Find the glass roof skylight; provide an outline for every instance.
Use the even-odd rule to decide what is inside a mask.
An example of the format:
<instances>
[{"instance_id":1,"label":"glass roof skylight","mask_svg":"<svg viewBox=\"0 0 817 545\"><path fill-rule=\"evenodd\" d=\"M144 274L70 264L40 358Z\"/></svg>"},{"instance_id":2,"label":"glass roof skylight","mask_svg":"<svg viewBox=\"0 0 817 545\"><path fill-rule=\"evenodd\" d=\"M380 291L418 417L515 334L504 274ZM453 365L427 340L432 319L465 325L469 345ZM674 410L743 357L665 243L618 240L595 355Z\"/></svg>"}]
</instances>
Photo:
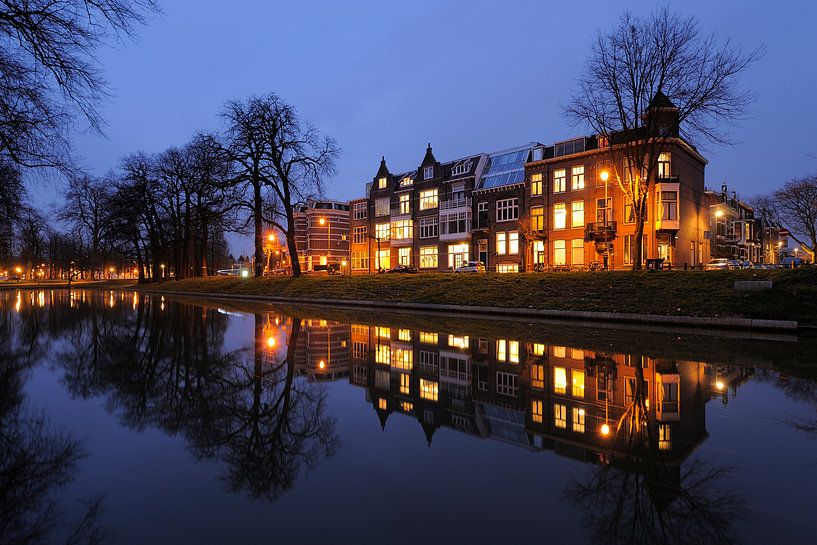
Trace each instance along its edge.
<instances>
[{"instance_id":1,"label":"glass roof skylight","mask_svg":"<svg viewBox=\"0 0 817 545\"><path fill-rule=\"evenodd\" d=\"M485 188L489 188L496 187L518 183L524 181L524 166L531 146L528 146L508 151L499 152L490 156L488 164L481 179L480 187Z\"/></svg>"}]
</instances>

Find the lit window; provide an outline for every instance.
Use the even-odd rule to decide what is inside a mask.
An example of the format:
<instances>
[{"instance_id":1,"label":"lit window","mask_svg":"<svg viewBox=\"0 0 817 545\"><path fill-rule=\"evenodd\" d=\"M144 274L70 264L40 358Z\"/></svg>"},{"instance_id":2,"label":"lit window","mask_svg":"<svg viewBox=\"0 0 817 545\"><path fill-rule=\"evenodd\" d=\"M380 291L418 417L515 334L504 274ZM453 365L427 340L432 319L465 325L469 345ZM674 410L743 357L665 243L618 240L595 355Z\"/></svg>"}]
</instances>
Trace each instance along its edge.
<instances>
[{"instance_id":1,"label":"lit window","mask_svg":"<svg viewBox=\"0 0 817 545\"><path fill-rule=\"evenodd\" d=\"M496 273L515 273L519 272L519 265L514 263L510 264L498 264L496 267Z\"/></svg>"},{"instance_id":2,"label":"lit window","mask_svg":"<svg viewBox=\"0 0 817 545\"><path fill-rule=\"evenodd\" d=\"M559 169L554 171L554 175L553 190L554 193L561 193L566 191L566 169Z\"/></svg>"},{"instance_id":3,"label":"lit window","mask_svg":"<svg viewBox=\"0 0 817 545\"><path fill-rule=\"evenodd\" d=\"M553 264L557 266L566 265L566 240L554 240L554 249Z\"/></svg>"},{"instance_id":4,"label":"lit window","mask_svg":"<svg viewBox=\"0 0 817 545\"><path fill-rule=\"evenodd\" d=\"M658 429L658 442L659 450L671 450L672 446L671 437L671 428L670 424L665 423L663 424L659 424Z\"/></svg>"},{"instance_id":5,"label":"lit window","mask_svg":"<svg viewBox=\"0 0 817 545\"><path fill-rule=\"evenodd\" d=\"M398 339L401 341L411 341L411 331L408 329L399 329L398 332Z\"/></svg>"},{"instance_id":6,"label":"lit window","mask_svg":"<svg viewBox=\"0 0 817 545\"><path fill-rule=\"evenodd\" d=\"M577 190L584 189L585 185L585 181L584 166L576 166L571 169L572 178L572 182L571 186L573 191Z\"/></svg>"},{"instance_id":7,"label":"lit window","mask_svg":"<svg viewBox=\"0 0 817 545\"><path fill-rule=\"evenodd\" d=\"M390 363L392 367L397 369L412 370L413 368L413 353L412 349L393 348L391 354L391 358Z\"/></svg>"},{"instance_id":8,"label":"lit window","mask_svg":"<svg viewBox=\"0 0 817 545\"><path fill-rule=\"evenodd\" d=\"M572 370L572 396L577 397L584 398L585 382L585 375L584 371Z\"/></svg>"},{"instance_id":9,"label":"lit window","mask_svg":"<svg viewBox=\"0 0 817 545\"><path fill-rule=\"evenodd\" d=\"M422 332L422 330L419 334L419 339L421 343L428 344L438 344L438 334L431 332Z\"/></svg>"},{"instance_id":10,"label":"lit window","mask_svg":"<svg viewBox=\"0 0 817 545\"><path fill-rule=\"evenodd\" d=\"M503 339L499 339L497 342L497 360L504 363L507 359L507 341Z\"/></svg>"},{"instance_id":11,"label":"lit window","mask_svg":"<svg viewBox=\"0 0 817 545\"><path fill-rule=\"evenodd\" d=\"M387 186L387 178L385 177L381 177L378 181L378 189L385 189Z\"/></svg>"},{"instance_id":12,"label":"lit window","mask_svg":"<svg viewBox=\"0 0 817 545\"><path fill-rule=\"evenodd\" d=\"M531 384L532 388L537 389L544 389L544 366L537 364L531 366Z\"/></svg>"},{"instance_id":13,"label":"lit window","mask_svg":"<svg viewBox=\"0 0 817 545\"><path fill-rule=\"evenodd\" d=\"M665 179L670 178L671 174L671 153L665 152L659 154L657 165L657 177L660 179Z\"/></svg>"},{"instance_id":14,"label":"lit window","mask_svg":"<svg viewBox=\"0 0 817 545\"><path fill-rule=\"evenodd\" d=\"M437 382L421 378L420 377L420 397L427 400L434 401L438 401L438 391L439 387Z\"/></svg>"},{"instance_id":15,"label":"lit window","mask_svg":"<svg viewBox=\"0 0 817 545\"><path fill-rule=\"evenodd\" d=\"M401 410L405 412L412 412L413 410L413 403L406 401L401 401L400 406Z\"/></svg>"},{"instance_id":16,"label":"lit window","mask_svg":"<svg viewBox=\"0 0 817 545\"><path fill-rule=\"evenodd\" d=\"M462 336L448 335L448 346L453 348L464 349L469 349L469 336Z\"/></svg>"},{"instance_id":17,"label":"lit window","mask_svg":"<svg viewBox=\"0 0 817 545\"><path fill-rule=\"evenodd\" d=\"M378 326L376 326L375 329L375 336L379 338L390 339L390 328Z\"/></svg>"},{"instance_id":18,"label":"lit window","mask_svg":"<svg viewBox=\"0 0 817 545\"><path fill-rule=\"evenodd\" d=\"M571 348L571 359L578 360L584 360L584 351L581 349L577 349Z\"/></svg>"},{"instance_id":19,"label":"lit window","mask_svg":"<svg viewBox=\"0 0 817 545\"><path fill-rule=\"evenodd\" d=\"M463 243L464 244L448 245L448 265L450 268L461 266L469 260L469 244Z\"/></svg>"},{"instance_id":20,"label":"lit window","mask_svg":"<svg viewBox=\"0 0 817 545\"><path fill-rule=\"evenodd\" d=\"M571 265L584 265L584 239L573 239L571 245Z\"/></svg>"},{"instance_id":21,"label":"lit window","mask_svg":"<svg viewBox=\"0 0 817 545\"><path fill-rule=\"evenodd\" d=\"M554 218L554 229L566 229L566 203L555 203L553 208Z\"/></svg>"},{"instance_id":22,"label":"lit window","mask_svg":"<svg viewBox=\"0 0 817 545\"><path fill-rule=\"evenodd\" d=\"M507 253L506 238L506 232L498 232L496 235L496 253L499 255L504 255Z\"/></svg>"},{"instance_id":23,"label":"lit window","mask_svg":"<svg viewBox=\"0 0 817 545\"><path fill-rule=\"evenodd\" d=\"M538 400L532 400L531 407L532 421L535 423L542 423L543 419L543 406L542 401Z\"/></svg>"},{"instance_id":24,"label":"lit window","mask_svg":"<svg viewBox=\"0 0 817 545\"><path fill-rule=\"evenodd\" d=\"M584 218L584 201L573 201L572 203L571 226L575 228L578 227L584 227L585 223Z\"/></svg>"},{"instance_id":25,"label":"lit window","mask_svg":"<svg viewBox=\"0 0 817 545\"><path fill-rule=\"evenodd\" d=\"M403 193L399 195L399 214L411 214L411 197L410 193Z\"/></svg>"},{"instance_id":26,"label":"lit window","mask_svg":"<svg viewBox=\"0 0 817 545\"><path fill-rule=\"evenodd\" d=\"M379 223L375 225L375 232L376 238L380 241L385 241L389 240L390 236L390 223Z\"/></svg>"},{"instance_id":27,"label":"lit window","mask_svg":"<svg viewBox=\"0 0 817 545\"><path fill-rule=\"evenodd\" d=\"M424 168L424 180L431 179L433 176L433 170L434 172L433 166L429 166Z\"/></svg>"},{"instance_id":28,"label":"lit window","mask_svg":"<svg viewBox=\"0 0 817 545\"><path fill-rule=\"evenodd\" d=\"M400 373L400 393L406 395L410 394L410 383L411 375L406 373Z\"/></svg>"},{"instance_id":29,"label":"lit window","mask_svg":"<svg viewBox=\"0 0 817 545\"><path fill-rule=\"evenodd\" d=\"M535 231L544 231L544 207L540 206L536 206L531 208L531 229Z\"/></svg>"},{"instance_id":30,"label":"lit window","mask_svg":"<svg viewBox=\"0 0 817 545\"><path fill-rule=\"evenodd\" d=\"M420 192L419 210L423 210L438 208L438 189L432 189L430 190L425 190Z\"/></svg>"},{"instance_id":31,"label":"lit window","mask_svg":"<svg viewBox=\"0 0 817 545\"><path fill-rule=\"evenodd\" d=\"M531 196L543 195L543 176L541 173L531 174Z\"/></svg>"},{"instance_id":32,"label":"lit window","mask_svg":"<svg viewBox=\"0 0 817 545\"><path fill-rule=\"evenodd\" d=\"M667 221L668 220L678 220L678 193L675 191L661 191L659 194L659 212L661 220ZM750 225L746 223L747 231Z\"/></svg>"},{"instance_id":33,"label":"lit window","mask_svg":"<svg viewBox=\"0 0 817 545\"><path fill-rule=\"evenodd\" d=\"M544 344L538 343L533 343L532 347L532 351L533 355L538 356L542 356L545 354L545 350L546 348Z\"/></svg>"},{"instance_id":34,"label":"lit window","mask_svg":"<svg viewBox=\"0 0 817 545\"><path fill-rule=\"evenodd\" d=\"M367 226L357 226L353 228L353 242L356 244L365 244L367 241Z\"/></svg>"},{"instance_id":35,"label":"lit window","mask_svg":"<svg viewBox=\"0 0 817 545\"><path fill-rule=\"evenodd\" d=\"M438 268L438 248L435 246L423 246L419 248L420 256L420 268Z\"/></svg>"},{"instance_id":36,"label":"lit window","mask_svg":"<svg viewBox=\"0 0 817 545\"><path fill-rule=\"evenodd\" d=\"M519 363L519 341L508 341L508 352L509 352L508 356L511 363Z\"/></svg>"},{"instance_id":37,"label":"lit window","mask_svg":"<svg viewBox=\"0 0 817 545\"><path fill-rule=\"evenodd\" d=\"M410 176L405 176L400 182L400 186L403 187L408 187L413 185L413 178Z\"/></svg>"},{"instance_id":38,"label":"lit window","mask_svg":"<svg viewBox=\"0 0 817 545\"><path fill-rule=\"evenodd\" d=\"M376 345L375 358L375 362L379 364L388 365L390 364L391 351L389 345L383 344Z\"/></svg>"},{"instance_id":39,"label":"lit window","mask_svg":"<svg viewBox=\"0 0 817 545\"><path fill-rule=\"evenodd\" d=\"M387 400L383 398L379 398L378 403L379 409L382 410L387 410Z\"/></svg>"},{"instance_id":40,"label":"lit window","mask_svg":"<svg viewBox=\"0 0 817 545\"><path fill-rule=\"evenodd\" d=\"M584 433L585 431L585 410L580 408L572 408L573 427L573 432Z\"/></svg>"},{"instance_id":41,"label":"lit window","mask_svg":"<svg viewBox=\"0 0 817 545\"><path fill-rule=\"evenodd\" d=\"M544 264L545 260L544 249L544 241L539 240L533 242L532 247L534 262L536 264Z\"/></svg>"},{"instance_id":42,"label":"lit window","mask_svg":"<svg viewBox=\"0 0 817 545\"><path fill-rule=\"evenodd\" d=\"M553 349L553 353L554 357L561 358L565 358L566 356L566 347L562 346L554 346Z\"/></svg>"},{"instance_id":43,"label":"lit window","mask_svg":"<svg viewBox=\"0 0 817 545\"><path fill-rule=\"evenodd\" d=\"M566 410L566 406L562 404L554 404L554 424L556 428L566 429L567 420L566 417L567 412Z\"/></svg>"},{"instance_id":44,"label":"lit window","mask_svg":"<svg viewBox=\"0 0 817 545\"><path fill-rule=\"evenodd\" d=\"M554 392L558 394L565 394L566 392L567 380L566 369L562 367L554 367Z\"/></svg>"},{"instance_id":45,"label":"lit window","mask_svg":"<svg viewBox=\"0 0 817 545\"><path fill-rule=\"evenodd\" d=\"M401 220L399 221L395 221L391 223L391 231L390 235L391 239L400 240L411 240L413 237L413 220Z\"/></svg>"},{"instance_id":46,"label":"lit window","mask_svg":"<svg viewBox=\"0 0 817 545\"><path fill-rule=\"evenodd\" d=\"M381 269L390 269L390 250L377 250L376 253L377 266Z\"/></svg>"},{"instance_id":47,"label":"lit window","mask_svg":"<svg viewBox=\"0 0 817 545\"><path fill-rule=\"evenodd\" d=\"M512 231L508 233L508 254L513 255L519 255L519 233L516 231Z\"/></svg>"},{"instance_id":48,"label":"lit window","mask_svg":"<svg viewBox=\"0 0 817 545\"><path fill-rule=\"evenodd\" d=\"M390 211L390 199L387 197L383 198L377 199L375 201L375 216L385 216L389 215Z\"/></svg>"},{"instance_id":49,"label":"lit window","mask_svg":"<svg viewBox=\"0 0 817 545\"><path fill-rule=\"evenodd\" d=\"M398 262L400 265L409 266L411 265L411 248L409 247L398 248Z\"/></svg>"}]
</instances>

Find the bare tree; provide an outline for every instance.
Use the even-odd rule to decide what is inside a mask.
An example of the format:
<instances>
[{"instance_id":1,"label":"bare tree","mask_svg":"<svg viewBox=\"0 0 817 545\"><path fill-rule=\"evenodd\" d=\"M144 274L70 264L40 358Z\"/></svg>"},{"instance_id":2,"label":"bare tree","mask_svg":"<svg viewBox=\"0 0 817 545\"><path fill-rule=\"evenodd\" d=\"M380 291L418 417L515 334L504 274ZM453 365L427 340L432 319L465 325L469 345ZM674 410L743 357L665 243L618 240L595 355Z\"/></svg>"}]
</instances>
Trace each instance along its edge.
<instances>
[{"instance_id":1,"label":"bare tree","mask_svg":"<svg viewBox=\"0 0 817 545\"><path fill-rule=\"evenodd\" d=\"M110 184L100 179L87 176L80 176L69 180L68 186L64 194L65 204L57 216L69 224L74 234L86 247L85 255L77 257L84 258L93 278L103 275L105 256L106 252L104 248L110 225Z\"/></svg>"},{"instance_id":2,"label":"bare tree","mask_svg":"<svg viewBox=\"0 0 817 545\"><path fill-rule=\"evenodd\" d=\"M255 276L261 276L263 271L264 224L265 220L285 233L294 277L301 274L295 239L294 213L298 205L304 203L309 197L322 192L323 177L334 173L334 162L340 151L334 140L321 134L309 124L301 122L293 107L274 94L252 98L245 102L230 101L222 114L228 124L225 148L236 165L236 182L247 187L246 207L251 211L251 219L254 225L255 259ZM265 206L264 189L273 202ZM264 209L273 211L270 217L264 217Z\"/></svg>"},{"instance_id":3,"label":"bare tree","mask_svg":"<svg viewBox=\"0 0 817 545\"><path fill-rule=\"evenodd\" d=\"M788 181L783 187L773 193L770 204L777 224L788 229L790 237L798 243L811 257L811 261L815 263L815 251L817 251L817 176L810 176Z\"/></svg>"},{"instance_id":4,"label":"bare tree","mask_svg":"<svg viewBox=\"0 0 817 545\"><path fill-rule=\"evenodd\" d=\"M0 5L0 156L20 167L54 167L70 171L68 130L70 122L80 115L94 131L101 132L102 121L96 106L109 94L94 52L100 47L118 39L135 37L136 28L145 23L148 14L159 11L155 0L5 0Z\"/></svg>"},{"instance_id":5,"label":"bare tree","mask_svg":"<svg viewBox=\"0 0 817 545\"><path fill-rule=\"evenodd\" d=\"M577 90L564 113L577 124L591 129L600 137L599 147L607 149L612 165L612 177L632 204L636 228L633 262L636 269L641 268L643 235L649 193L657 172L658 157L670 144L693 145L700 139L722 144L728 141L724 127L743 116L745 105L752 101L752 95L738 86L739 76L764 53L760 48L747 53L727 40L721 43L714 34L702 37L695 17L680 17L664 8L643 19L626 11L611 32L598 34Z\"/></svg>"}]
</instances>

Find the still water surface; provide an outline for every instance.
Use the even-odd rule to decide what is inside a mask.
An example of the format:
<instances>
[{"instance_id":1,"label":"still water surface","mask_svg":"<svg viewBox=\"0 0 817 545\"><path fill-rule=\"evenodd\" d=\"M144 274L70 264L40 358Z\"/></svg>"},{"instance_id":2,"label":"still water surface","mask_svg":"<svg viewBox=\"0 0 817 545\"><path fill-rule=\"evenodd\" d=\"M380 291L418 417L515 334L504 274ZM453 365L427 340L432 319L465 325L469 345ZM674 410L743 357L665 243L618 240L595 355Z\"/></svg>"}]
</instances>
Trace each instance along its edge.
<instances>
[{"instance_id":1,"label":"still water surface","mask_svg":"<svg viewBox=\"0 0 817 545\"><path fill-rule=\"evenodd\" d=\"M814 543L817 535L817 365L814 338L776 337L749 339L725 333L622 329L551 322L487 321L459 318L179 300L118 291L0 291L0 543L230 544L287 542L311 543Z\"/></svg>"}]
</instances>

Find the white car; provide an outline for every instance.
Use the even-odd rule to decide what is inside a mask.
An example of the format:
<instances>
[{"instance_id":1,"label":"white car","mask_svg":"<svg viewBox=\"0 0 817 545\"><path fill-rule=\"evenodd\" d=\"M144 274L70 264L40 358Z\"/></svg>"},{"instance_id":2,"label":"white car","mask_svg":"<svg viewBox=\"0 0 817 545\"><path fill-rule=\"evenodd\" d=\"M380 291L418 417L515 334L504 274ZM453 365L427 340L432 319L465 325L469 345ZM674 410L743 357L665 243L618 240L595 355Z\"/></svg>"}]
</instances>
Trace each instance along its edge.
<instances>
[{"instance_id":1,"label":"white car","mask_svg":"<svg viewBox=\"0 0 817 545\"><path fill-rule=\"evenodd\" d=\"M470 261L454 269L456 273L482 273L486 272L485 264L480 261Z\"/></svg>"}]
</instances>

